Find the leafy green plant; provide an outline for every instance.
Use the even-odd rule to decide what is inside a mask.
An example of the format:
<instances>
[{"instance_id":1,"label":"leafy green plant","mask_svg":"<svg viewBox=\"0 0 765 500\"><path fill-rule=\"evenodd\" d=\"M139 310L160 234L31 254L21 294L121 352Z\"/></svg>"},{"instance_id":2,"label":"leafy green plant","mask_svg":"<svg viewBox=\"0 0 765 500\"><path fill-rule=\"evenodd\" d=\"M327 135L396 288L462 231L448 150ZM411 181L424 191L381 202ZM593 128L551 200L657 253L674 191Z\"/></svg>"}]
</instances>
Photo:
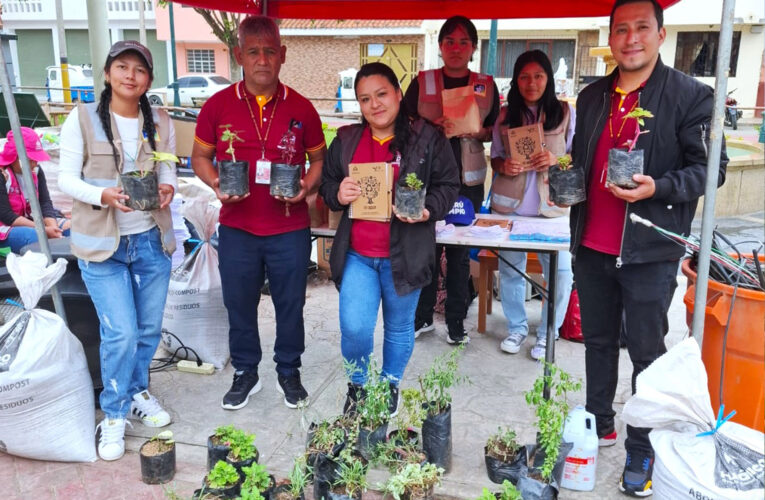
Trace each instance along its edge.
<instances>
[{"instance_id":1,"label":"leafy green plant","mask_svg":"<svg viewBox=\"0 0 765 500\"><path fill-rule=\"evenodd\" d=\"M482 494L476 500L523 500L522 496L515 486L508 480L503 480L501 491L496 494L491 492L488 488L483 488Z\"/></svg>"},{"instance_id":2,"label":"leafy green plant","mask_svg":"<svg viewBox=\"0 0 765 500\"><path fill-rule=\"evenodd\" d=\"M405 179L405 183L408 188L414 191L420 190L423 186L423 182L417 177L416 173L413 172L406 175Z\"/></svg>"},{"instance_id":3,"label":"leafy green plant","mask_svg":"<svg viewBox=\"0 0 765 500\"><path fill-rule=\"evenodd\" d=\"M228 436L227 442L230 448L229 456L231 460L238 462L247 460L256 456L257 452L257 449L254 444L255 435L239 429L234 429Z\"/></svg>"},{"instance_id":4,"label":"leafy green plant","mask_svg":"<svg viewBox=\"0 0 765 500\"><path fill-rule=\"evenodd\" d=\"M569 154L565 154L557 159L557 164L560 170L564 171L569 169L572 165L572 158Z\"/></svg>"},{"instance_id":5,"label":"leafy green plant","mask_svg":"<svg viewBox=\"0 0 765 500\"><path fill-rule=\"evenodd\" d=\"M626 145L628 146L628 151L631 152L636 144L638 139L639 135L644 134L649 132L649 130L642 130L639 128L645 125L644 118L653 118L654 116L651 112L640 107L636 107L626 115L625 118L635 118L640 126L636 127L636 130L634 138L626 141Z\"/></svg>"},{"instance_id":6,"label":"leafy green plant","mask_svg":"<svg viewBox=\"0 0 765 500\"><path fill-rule=\"evenodd\" d=\"M224 129L221 135L220 139L224 142L228 142L228 148L224 151L232 156L232 162L236 162L235 152L233 144L235 141L240 142L244 142L244 140L239 136L237 132L230 130L231 124L227 124L219 126Z\"/></svg>"},{"instance_id":7,"label":"leafy green plant","mask_svg":"<svg viewBox=\"0 0 765 500\"><path fill-rule=\"evenodd\" d=\"M442 413L448 408L452 401L450 389L454 386L468 380L467 376L462 376L458 375L458 357L464 349L464 344L441 356L436 357L433 363L425 374L418 377L419 382L424 399L427 406L427 412L431 415L436 415Z\"/></svg>"},{"instance_id":8,"label":"leafy green plant","mask_svg":"<svg viewBox=\"0 0 765 500\"><path fill-rule=\"evenodd\" d=\"M271 476L267 471L265 466L254 462L251 466L244 467L241 469L244 474L244 479L242 485L242 491L262 492L268 489L271 485Z\"/></svg>"},{"instance_id":9,"label":"leafy green plant","mask_svg":"<svg viewBox=\"0 0 765 500\"><path fill-rule=\"evenodd\" d=\"M290 483L289 490L290 494L297 499L304 491L311 479L311 467L307 465L305 454L296 459L288 477Z\"/></svg>"},{"instance_id":10,"label":"leafy green plant","mask_svg":"<svg viewBox=\"0 0 765 500\"><path fill-rule=\"evenodd\" d=\"M333 487L339 487L343 488L348 496L353 496L359 493L362 493L367 490L368 484L366 476L367 472L367 465L361 460L356 459L349 461L342 460L339 465L338 476L338 480L333 483Z\"/></svg>"},{"instance_id":11,"label":"leafy green plant","mask_svg":"<svg viewBox=\"0 0 765 500\"><path fill-rule=\"evenodd\" d=\"M406 388L401 390L401 406L398 414L396 418L396 424L399 430L404 432L409 429L416 429L421 427L422 423L426 416L426 413L423 407L424 398L421 392L415 388Z\"/></svg>"},{"instance_id":12,"label":"leafy green plant","mask_svg":"<svg viewBox=\"0 0 765 500\"><path fill-rule=\"evenodd\" d=\"M543 372L535 381L532 389L525 393L525 398L528 405L534 407L537 419L538 437L538 445L544 451L545 457L544 462L540 470L542 476L548 483L551 478L553 468L558 457L565 419L570 409L569 405L566 399L567 393L581 390L581 380L574 379L571 375L552 364L545 362L544 365L550 374L546 376ZM550 399L545 399L543 395L545 383L550 389Z\"/></svg>"},{"instance_id":13,"label":"leafy green plant","mask_svg":"<svg viewBox=\"0 0 765 500\"><path fill-rule=\"evenodd\" d=\"M496 433L489 438L487 442L487 453L503 462L508 462L513 459L521 447L518 442L516 433L513 429L499 427Z\"/></svg>"},{"instance_id":14,"label":"leafy green plant","mask_svg":"<svg viewBox=\"0 0 765 500\"><path fill-rule=\"evenodd\" d=\"M420 464L426 460L426 456L420 447L416 444L409 442L397 442L394 440L389 440L377 445L374 451L373 458L373 462L388 469L392 474L408 464Z\"/></svg>"},{"instance_id":15,"label":"leafy green plant","mask_svg":"<svg viewBox=\"0 0 765 500\"><path fill-rule=\"evenodd\" d=\"M389 407L390 395L389 381L385 378L381 378L381 370L374 357L370 357L367 369L367 380L364 386L364 397L357 403L357 417L360 426L369 430L373 430L386 423L389 419Z\"/></svg>"},{"instance_id":16,"label":"leafy green plant","mask_svg":"<svg viewBox=\"0 0 765 500\"><path fill-rule=\"evenodd\" d=\"M343 419L336 419L334 420L325 420L316 425L313 431L313 435L308 446L309 450L325 453L330 453L336 445L344 442L346 438L346 431L343 425Z\"/></svg>"},{"instance_id":17,"label":"leafy green plant","mask_svg":"<svg viewBox=\"0 0 765 500\"><path fill-rule=\"evenodd\" d=\"M207 474L207 478L206 480L209 487L215 489L221 489L229 487L235 484L239 481L239 474L234 466L224 461L220 460L215 465L211 471Z\"/></svg>"},{"instance_id":18,"label":"leafy green plant","mask_svg":"<svg viewBox=\"0 0 765 500\"><path fill-rule=\"evenodd\" d=\"M168 162L177 163L180 161L177 156L171 153L164 152L152 151L152 155L146 161L146 166L148 167L154 163L161 162ZM154 170L151 168L145 168L142 164L140 169L126 174L134 177L143 178L150 174Z\"/></svg>"},{"instance_id":19,"label":"leafy green plant","mask_svg":"<svg viewBox=\"0 0 765 500\"><path fill-rule=\"evenodd\" d=\"M433 464L429 463L423 465L417 464L408 464L403 467L396 473L390 476L384 487L384 491L392 496L396 500L417 496L412 493L425 493L431 488L439 484L444 469L440 468Z\"/></svg>"}]
</instances>

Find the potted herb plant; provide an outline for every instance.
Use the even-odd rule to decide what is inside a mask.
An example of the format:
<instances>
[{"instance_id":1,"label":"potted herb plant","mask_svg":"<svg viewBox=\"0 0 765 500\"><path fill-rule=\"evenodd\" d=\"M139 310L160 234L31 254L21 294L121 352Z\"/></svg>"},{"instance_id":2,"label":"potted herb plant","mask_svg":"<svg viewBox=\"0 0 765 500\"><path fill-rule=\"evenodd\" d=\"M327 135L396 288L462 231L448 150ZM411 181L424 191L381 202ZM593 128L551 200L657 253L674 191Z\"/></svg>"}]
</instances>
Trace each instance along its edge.
<instances>
[{"instance_id":1,"label":"potted herb plant","mask_svg":"<svg viewBox=\"0 0 765 500\"><path fill-rule=\"evenodd\" d=\"M398 442L393 440L389 440L381 444L376 447L373 459L375 463L380 465L388 469L393 474L408 464L423 464L427 463L427 458L424 452L419 445L411 442Z\"/></svg>"},{"instance_id":2,"label":"potted herb plant","mask_svg":"<svg viewBox=\"0 0 765 500\"><path fill-rule=\"evenodd\" d=\"M144 443L139 450L142 481L147 484L161 484L169 482L174 476L176 465L175 443L172 431L167 430L159 433L155 436Z\"/></svg>"},{"instance_id":3,"label":"potted herb plant","mask_svg":"<svg viewBox=\"0 0 765 500\"><path fill-rule=\"evenodd\" d=\"M281 139L277 148L281 150L282 154L282 162L271 164L270 181L270 192L271 196L278 196L286 198L296 197L300 190L300 181L302 172L304 165L300 163L296 164L291 164L296 151L296 138L291 125L288 130Z\"/></svg>"},{"instance_id":4,"label":"potted herb plant","mask_svg":"<svg viewBox=\"0 0 765 500\"><path fill-rule=\"evenodd\" d=\"M416 445L420 444L419 434L416 429L420 428L426 415L425 409L423 407L424 400L421 392L414 388L401 389L401 406L398 414L395 420L397 429L389 433L388 439L398 444L410 443Z\"/></svg>"},{"instance_id":5,"label":"potted herb plant","mask_svg":"<svg viewBox=\"0 0 765 500\"><path fill-rule=\"evenodd\" d=\"M521 494L515 486L509 481L505 479L502 483L502 488L500 492L494 493L490 492L487 488L483 488L482 494L476 500L524 500Z\"/></svg>"},{"instance_id":6,"label":"potted herb plant","mask_svg":"<svg viewBox=\"0 0 765 500\"><path fill-rule=\"evenodd\" d=\"M286 481L282 482L275 486L271 492L269 500L304 500L304 495L305 489L311 478L311 469L307 464L305 455L301 455L295 462Z\"/></svg>"},{"instance_id":7,"label":"potted herb plant","mask_svg":"<svg viewBox=\"0 0 765 500\"><path fill-rule=\"evenodd\" d=\"M202 490L200 491L201 495L214 495L223 498L235 498L240 493L240 477L236 469L230 464L220 460L208 473L205 477Z\"/></svg>"},{"instance_id":8,"label":"potted herb plant","mask_svg":"<svg viewBox=\"0 0 765 500\"><path fill-rule=\"evenodd\" d=\"M567 154L558 158L556 164L548 169L550 201L558 205L570 206L581 202L586 199L585 177L583 169L574 168L571 156Z\"/></svg>"},{"instance_id":9,"label":"potted herb plant","mask_svg":"<svg viewBox=\"0 0 765 500\"><path fill-rule=\"evenodd\" d=\"M207 442L207 469L211 470L219 460L225 461L227 456L230 451L230 445L231 437L236 430L236 428L232 425L228 425L226 426L220 426L216 428L213 434L208 437Z\"/></svg>"},{"instance_id":10,"label":"potted herb plant","mask_svg":"<svg viewBox=\"0 0 765 500\"><path fill-rule=\"evenodd\" d=\"M399 181L396 186L395 195L395 207L397 215L413 219L419 219L422 215L425 205L426 190L422 181L418 178L416 173L413 172L406 175L403 182Z\"/></svg>"},{"instance_id":11,"label":"potted herb plant","mask_svg":"<svg viewBox=\"0 0 765 500\"><path fill-rule=\"evenodd\" d=\"M516 483L522 468L526 466L526 456L525 451L521 445L517 442L516 432L508 428L499 427L497 432L489 438L484 449L485 463L489 479L493 482L499 484L508 479Z\"/></svg>"},{"instance_id":12,"label":"potted herb plant","mask_svg":"<svg viewBox=\"0 0 765 500\"><path fill-rule=\"evenodd\" d=\"M562 443L562 437L565 420L570 408L566 398L567 393L580 390L582 383L552 364L545 363L546 372L549 369L549 375L542 374L535 381L532 389L525 393L525 398L528 405L534 407L538 430L536 446L527 446L529 468L520 474L517 485L525 500L544 499L557 499L561 477L566 456L572 447L572 443ZM545 399L543 395L545 384L549 387L550 398Z\"/></svg>"},{"instance_id":13,"label":"potted herb plant","mask_svg":"<svg viewBox=\"0 0 765 500\"><path fill-rule=\"evenodd\" d=\"M367 472L367 464L362 460L351 460L341 462L338 473L338 478L333 484L325 500L361 500L363 492L367 490L368 484L366 476ZM316 500L322 500L321 497L315 495Z\"/></svg>"},{"instance_id":14,"label":"potted herb plant","mask_svg":"<svg viewBox=\"0 0 765 500\"><path fill-rule=\"evenodd\" d=\"M435 486L440 485L440 479L444 470L431 463L423 464L408 464L403 467L396 473L391 475L384 486L384 491L389 494L396 500L429 500L435 498L433 493Z\"/></svg>"},{"instance_id":15,"label":"potted herb plant","mask_svg":"<svg viewBox=\"0 0 765 500\"><path fill-rule=\"evenodd\" d=\"M448 353L437 357L427 372L419 377L419 382L424 400L424 407L427 413L422 425L422 435L423 449L430 463L435 464L449 472L451 465L452 444L451 431L451 388L460 383L467 380L467 377L458 375L458 357L464 348L464 344Z\"/></svg>"},{"instance_id":16,"label":"potted herb plant","mask_svg":"<svg viewBox=\"0 0 765 500\"><path fill-rule=\"evenodd\" d=\"M255 435L236 428L229 437L229 443L230 449L226 459L227 462L234 466L244 480L244 468L248 467L257 462L259 453L254 443Z\"/></svg>"},{"instance_id":17,"label":"potted herb plant","mask_svg":"<svg viewBox=\"0 0 765 500\"><path fill-rule=\"evenodd\" d=\"M224 142L228 142L228 148L224 151L231 156L231 160L221 160L217 162L219 172L219 189L221 193L233 196L242 196L250 192L249 165L248 161L237 161L235 155L234 142L244 142L237 132L230 130L231 124L220 126L224 129L221 135L220 140Z\"/></svg>"},{"instance_id":18,"label":"potted herb plant","mask_svg":"<svg viewBox=\"0 0 765 500\"><path fill-rule=\"evenodd\" d=\"M364 386L364 396L356 405L356 416L358 424L358 435L357 448L362 457L369 460L375 447L380 443L385 441L389 417L389 407L390 395L389 380L380 377L381 370L374 359L370 359L367 371L367 380Z\"/></svg>"},{"instance_id":19,"label":"potted herb plant","mask_svg":"<svg viewBox=\"0 0 765 500\"><path fill-rule=\"evenodd\" d=\"M307 462L311 466L314 484L314 497L319 498L327 492L332 484L338 479L340 459L342 452L349 453L346 443L356 438L358 426L354 420L340 418L333 420L326 420L317 424L311 424L307 448ZM348 437L350 432L355 437Z\"/></svg>"},{"instance_id":20,"label":"potted herb plant","mask_svg":"<svg viewBox=\"0 0 765 500\"><path fill-rule=\"evenodd\" d=\"M645 125L644 118L653 118L654 115L649 111L639 107L636 107L625 116L625 120L631 118L636 120L635 134L633 138L625 142L626 149L622 148L613 148L609 150L607 176L607 182L623 188L631 189L637 187L637 183L633 179L633 175L643 173L644 158L643 150L635 150L636 143L640 135L650 132L647 130L642 130L639 128Z\"/></svg>"},{"instance_id":21,"label":"potted herb plant","mask_svg":"<svg viewBox=\"0 0 765 500\"><path fill-rule=\"evenodd\" d=\"M241 469L244 475L241 485L240 493L243 499L246 500L245 497L253 497L258 493L263 499L268 499L272 490L275 485L275 480L273 476L268 473L265 466L254 462L252 465L246 466Z\"/></svg>"},{"instance_id":22,"label":"potted herb plant","mask_svg":"<svg viewBox=\"0 0 765 500\"><path fill-rule=\"evenodd\" d=\"M159 209L160 205L158 178L153 165L158 162L179 162L178 158L174 155L169 153L153 151L151 157L146 161L151 164L149 168L144 168L120 175L120 180L124 194L129 197L126 201L126 206L134 210L145 211L149 211Z\"/></svg>"}]
</instances>

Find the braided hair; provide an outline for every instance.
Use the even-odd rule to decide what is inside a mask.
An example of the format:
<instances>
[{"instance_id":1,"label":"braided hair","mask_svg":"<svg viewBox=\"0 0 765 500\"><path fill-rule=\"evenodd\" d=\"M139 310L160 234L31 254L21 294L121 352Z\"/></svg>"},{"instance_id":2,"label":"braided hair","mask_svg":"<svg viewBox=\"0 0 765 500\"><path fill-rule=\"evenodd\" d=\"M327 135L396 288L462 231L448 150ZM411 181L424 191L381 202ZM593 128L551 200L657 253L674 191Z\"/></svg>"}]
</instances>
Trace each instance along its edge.
<instances>
[{"instance_id":1,"label":"braided hair","mask_svg":"<svg viewBox=\"0 0 765 500\"><path fill-rule=\"evenodd\" d=\"M116 169L119 165L119 154L114 143L114 135L111 127L110 104L112 97L112 88L109 82L104 82L104 89L101 93L97 107L97 112L101 125L112 148L112 152ZM155 138L156 128L154 123L152 110L146 92L140 96L139 104L140 110L143 115L143 133L149 142L152 150L156 151L156 143ZM149 73L149 82L153 81L154 76L153 71L142 55L135 51L130 51L138 56L143 62ZM108 56L104 66L104 73L109 73L110 68L116 57Z\"/></svg>"}]
</instances>

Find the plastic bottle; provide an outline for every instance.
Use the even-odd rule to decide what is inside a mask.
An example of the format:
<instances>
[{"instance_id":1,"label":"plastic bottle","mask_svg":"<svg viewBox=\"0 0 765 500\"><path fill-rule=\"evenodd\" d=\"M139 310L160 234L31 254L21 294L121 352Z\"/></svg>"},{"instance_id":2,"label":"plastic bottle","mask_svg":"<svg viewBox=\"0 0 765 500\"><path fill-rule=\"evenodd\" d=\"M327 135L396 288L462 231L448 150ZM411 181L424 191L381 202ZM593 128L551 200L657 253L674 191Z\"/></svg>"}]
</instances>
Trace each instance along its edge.
<instances>
[{"instance_id":1,"label":"plastic bottle","mask_svg":"<svg viewBox=\"0 0 765 500\"><path fill-rule=\"evenodd\" d=\"M586 411L583 406L579 405L570 412L565 421L563 435L563 441L573 443L573 447L565 460L561 486L570 490L589 491L594 489L595 484L598 449L598 441L594 415Z\"/></svg>"}]
</instances>

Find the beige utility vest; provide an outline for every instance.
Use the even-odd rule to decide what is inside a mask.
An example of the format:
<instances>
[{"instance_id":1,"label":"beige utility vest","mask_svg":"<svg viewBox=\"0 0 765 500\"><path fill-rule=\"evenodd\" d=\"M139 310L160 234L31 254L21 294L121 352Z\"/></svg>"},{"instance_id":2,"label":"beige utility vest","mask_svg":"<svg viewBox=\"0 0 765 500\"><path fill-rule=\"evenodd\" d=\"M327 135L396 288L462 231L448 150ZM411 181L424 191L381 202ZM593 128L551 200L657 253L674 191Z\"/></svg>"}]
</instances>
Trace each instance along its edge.
<instances>
[{"instance_id":1,"label":"beige utility vest","mask_svg":"<svg viewBox=\"0 0 765 500\"><path fill-rule=\"evenodd\" d=\"M119 175L122 170L123 160L122 145L114 118L111 114L111 128L120 164L115 167L112 147L101 124L97 111L97 102L78 105L79 121L84 144L83 153L82 181L101 188L115 187L119 185ZM109 258L117 249L120 237L115 208L91 205L75 199L72 207L71 250L76 257L87 261L102 262ZM166 253L173 254L176 245L169 206L150 213L161 231L162 245ZM152 109L153 117L158 136L155 136L157 151L168 152L169 116L164 110ZM157 171L159 164L150 161L152 151L150 143L144 140L136 158L136 164ZM139 113L138 127L139 131L138 138L142 137L143 123L143 114Z\"/></svg>"},{"instance_id":2,"label":"beige utility vest","mask_svg":"<svg viewBox=\"0 0 765 500\"><path fill-rule=\"evenodd\" d=\"M525 190L527 174L525 172L515 176L510 176L498 173L493 181L491 199L491 211L503 214L513 213L522 202ZM566 154L566 138L569 126L569 107L568 103L560 101L563 111L563 117L560 124L554 129L544 131L544 148L553 153L557 158ZM545 172L537 172L536 179L537 189L540 196L539 214L548 217L558 217L566 214L568 209L549 205L549 188L546 182L549 174ZM506 117L507 107L503 107L498 118L501 137L505 137L508 126L502 123ZM544 114L540 119L544 124ZM506 155L510 153L506 151Z\"/></svg>"},{"instance_id":3,"label":"beige utility vest","mask_svg":"<svg viewBox=\"0 0 765 500\"><path fill-rule=\"evenodd\" d=\"M418 105L418 114L422 117L434 122L443 115L442 100L441 93L444 88L442 68L433 70L421 71L418 75L419 92ZM479 185L484 183L487 171L487 165L483 143L473 138L460 138L462 173L462 184L469 186ZM491 111L494 100L494 89L493 78L488 75L470 72L468 85L473 87L482 126L486 118Z\"/></svg>"}]
</instances>

